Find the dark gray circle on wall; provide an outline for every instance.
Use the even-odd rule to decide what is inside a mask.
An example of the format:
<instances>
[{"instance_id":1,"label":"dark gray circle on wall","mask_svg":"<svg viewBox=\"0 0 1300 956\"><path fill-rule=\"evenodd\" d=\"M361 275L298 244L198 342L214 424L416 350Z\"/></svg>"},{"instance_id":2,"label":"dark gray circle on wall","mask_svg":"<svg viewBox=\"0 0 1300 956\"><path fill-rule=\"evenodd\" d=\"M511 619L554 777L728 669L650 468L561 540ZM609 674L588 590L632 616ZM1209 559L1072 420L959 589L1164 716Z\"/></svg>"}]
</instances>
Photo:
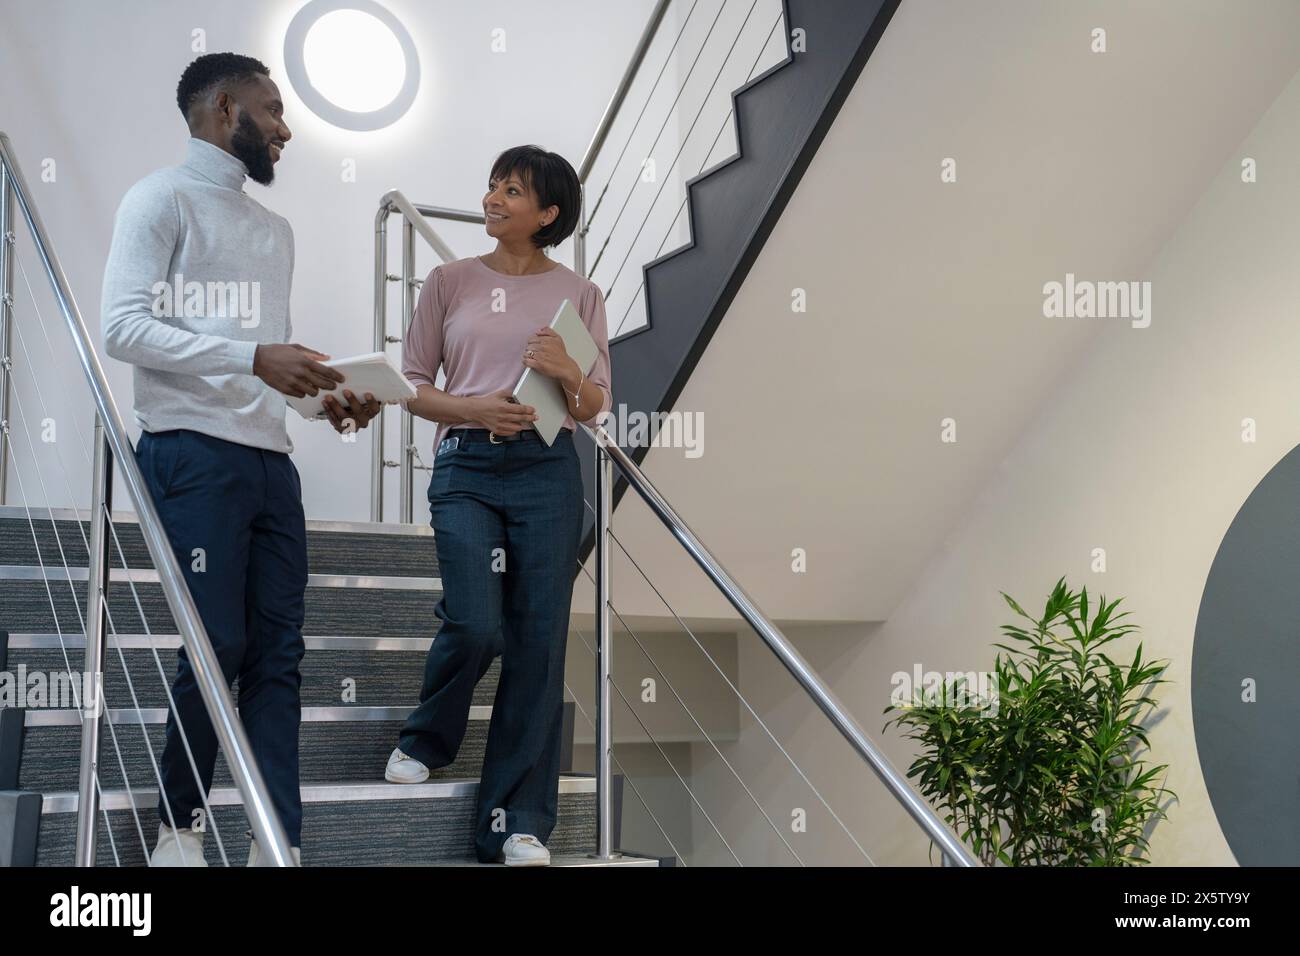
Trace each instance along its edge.
<instances>
[{"instance_id":1,"label":"dark gray circle on wall","mask_svg":"<svg viewBox=\"0 0 1300 956\"><path fill-rule=\"evenodd\" d=\"M1197 617L1192 664L1191 688L1194 732L1203 776L1221 829L1240 865L1300 865L1300 648L1300 454L1299 446L1272 468L1247 499L1229 527L1212 564ZM1244 680L1254 681L1255 703L1243 702Z\"/></svg>"}]
</instances>

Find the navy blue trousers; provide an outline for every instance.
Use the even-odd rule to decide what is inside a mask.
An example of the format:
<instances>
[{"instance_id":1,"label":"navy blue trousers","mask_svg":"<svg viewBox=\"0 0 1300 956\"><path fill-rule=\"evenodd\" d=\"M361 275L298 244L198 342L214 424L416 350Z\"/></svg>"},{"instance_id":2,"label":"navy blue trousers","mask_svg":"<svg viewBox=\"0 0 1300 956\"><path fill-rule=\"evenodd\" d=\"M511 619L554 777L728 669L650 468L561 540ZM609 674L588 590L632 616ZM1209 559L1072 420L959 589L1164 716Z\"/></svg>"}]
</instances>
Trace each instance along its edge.
<instances>
[{"instance_id":1,"label":"navy blue trousers","mask_svg":"<svg viewBox=\"0 0 1300 956\"><path fill-rule=\"evenodd\" d=\"M491 862L510 833L530 833L546 842L557 819L565 651L582 524L583 486L572 431L561 429L551 447L532 434L514 442L445 441L437 453L428 493L443 593L434 610L441 624L428 653L420 701L401 730L398 747L433 769L453 763L466 731L474 687L499 652L502 661L500 681L494 701L476 807L476 855L480 862Z\"/></svg>"},{"instance_id":2,"label":"navy blue trousers","mask_svg":"<svg viewBox=\"0 0 1300 956\"><path fill-rule=\"evenodd\" d=\"M292 845L300 845L302 811L299 787L300 662L304 652L302 630L307 572L306 535L299 474L287 454L241 445L186 429L142 434L136 450L138 462L228 684L238 680L238 710L256 761ZM217 742L186 651L182 647L172 692L177 712L169 715L160 767L164 789L158 806L161 820L168 823L167 802L178 827L193 826L213 778ZM178 714L197 768L196 780L175 721Z\"/></svg>"}]
</instances>

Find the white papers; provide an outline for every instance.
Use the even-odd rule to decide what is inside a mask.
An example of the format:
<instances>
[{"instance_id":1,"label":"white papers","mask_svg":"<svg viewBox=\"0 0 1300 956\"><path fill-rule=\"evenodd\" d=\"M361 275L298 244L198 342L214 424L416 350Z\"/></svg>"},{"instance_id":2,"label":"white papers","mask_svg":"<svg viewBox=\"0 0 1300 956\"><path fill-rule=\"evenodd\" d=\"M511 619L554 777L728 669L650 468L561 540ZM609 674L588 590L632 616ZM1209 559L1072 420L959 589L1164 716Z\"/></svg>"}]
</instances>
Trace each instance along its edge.
<instances>
[{"instance_id":1,"label":"white papers","mask_svg":"<svg viewBox=\"0 0 1300 956\"><path fill-rule=\"evenodd\" d=\"M320 364L339 370L344 376L344 381L331 390L320 390L317 395L300 398L286 396L286 400L299 414L308 419L328 417L324 409L324 397L331 394L345 407L348 403L342 392L345 388L351 391L359 401L364 401L365 393L370 393L381 402L401 402L416 397L418 391L403 375L385 352L374 352L347 358L325 361Z\"/></svg>"}]
</instances>

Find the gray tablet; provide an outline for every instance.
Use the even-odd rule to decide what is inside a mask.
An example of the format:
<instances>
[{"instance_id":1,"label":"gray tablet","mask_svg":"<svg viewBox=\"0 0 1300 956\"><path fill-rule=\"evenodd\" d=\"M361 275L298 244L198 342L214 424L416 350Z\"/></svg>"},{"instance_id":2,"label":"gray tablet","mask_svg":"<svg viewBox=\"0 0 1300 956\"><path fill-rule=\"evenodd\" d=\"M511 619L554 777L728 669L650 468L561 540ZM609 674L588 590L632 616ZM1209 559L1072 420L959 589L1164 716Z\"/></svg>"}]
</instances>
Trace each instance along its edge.
<instances>
[{"instance_id":1,"label":"gray tablet","mask_svg":"<svg viewBox=\"0 0 1300 956\"><path fill-rule=\"evenodd\" d=\"M548 446L552 444L569 413L562 385L556 380L526 366L512 394L516 402L534 407L538 418L532 425ZM550 325L562 338L568 355L573 358L585 374L589 374L598 356L598 347L570 300L564 299Z\"/></svg>"}]
</instances>

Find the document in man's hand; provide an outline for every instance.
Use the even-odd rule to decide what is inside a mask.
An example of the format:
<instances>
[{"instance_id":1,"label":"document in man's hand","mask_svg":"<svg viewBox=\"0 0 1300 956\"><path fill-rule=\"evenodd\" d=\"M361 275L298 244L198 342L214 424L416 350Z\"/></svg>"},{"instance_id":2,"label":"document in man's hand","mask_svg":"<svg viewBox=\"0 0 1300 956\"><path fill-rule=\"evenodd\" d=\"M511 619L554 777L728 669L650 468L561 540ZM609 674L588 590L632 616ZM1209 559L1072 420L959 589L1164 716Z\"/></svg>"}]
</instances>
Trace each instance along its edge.
<instances>
[{"instance_id":1,"label":"document in man's hand","mask_svg":"<svg viewBox=\"0 0 1300 956\"><path fill-rule=\"evenodd\" d=\"M286 397L289 404L306 419L328 418L324 408L324 397L331 394L343 405L348 405L342 390L349 389L361 402L369 392L379 401L387 403L402 402L416 397L417 390L403 375L385 352L374 352L348 358L324 361L320 364L339 370L344 376L344 381L331 390L320 390L316 396Z\"/></svg>"}]
</instances>

